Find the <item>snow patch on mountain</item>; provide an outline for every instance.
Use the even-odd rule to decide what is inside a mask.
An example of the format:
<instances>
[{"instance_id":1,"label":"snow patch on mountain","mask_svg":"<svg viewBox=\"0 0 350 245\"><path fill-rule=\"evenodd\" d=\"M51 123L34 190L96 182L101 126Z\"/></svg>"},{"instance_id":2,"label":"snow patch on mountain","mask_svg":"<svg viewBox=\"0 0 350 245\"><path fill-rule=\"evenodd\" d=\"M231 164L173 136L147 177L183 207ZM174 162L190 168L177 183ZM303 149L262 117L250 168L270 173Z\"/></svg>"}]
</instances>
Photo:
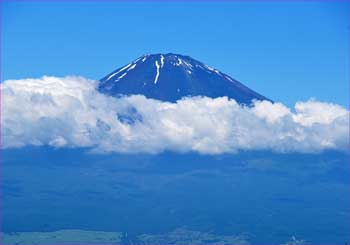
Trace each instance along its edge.
<instances>
[{"instance_id":1,"label":"snow patch on mountain","mask_svg":"<svg viewBox=\"0 0 350 245\"><path fill-rule=\"evenodd\" d=\"M164 65L164 57L165 56L161 55L161 69Z\"/></svg>"},{"instance_id":2,"label":"snow patch on mountain","mask_svg":"<svg viewBox=\"0 0 350 245\"><path fill-rule=\"evenodd\" d=\"M125 73L118 77L116 81L118 81L122 78L128 73L126 71Z\"/></svg>"},{"instance_id":3,"label":"snow patch on mountain","mask_svg":"<svg viewBox=\"0 0 350 245\"><path fill-rule=\"evenodd\" d=\"M159 73L160 67L157 60L156 62L155 62L156 68L156 76L155 77L154 84L156 84L158 80L160 72Z\"/></svg>"},{"instance_id":4,"label":"snow patch on mountain","mask_svg":"<svg viewBox=\"0 0 350 245\"><path fill-rule=\"evenodd\" d=\"M134 64L130 67L126 70L129 71L135 68L137 64L136 63Z\"/></svg>"},{"instance_id":5,"label":"snow patch on mountain","mask_svg":"<svg viewBox=\"0 0 350 245\"><path fill-rule=\"evenodd\" d=\"M126 69L131 66L131 62L130 64L128 64L119 70L108 77L107 80L109 80L113 77Z\"/></svg>"}]
</instances>

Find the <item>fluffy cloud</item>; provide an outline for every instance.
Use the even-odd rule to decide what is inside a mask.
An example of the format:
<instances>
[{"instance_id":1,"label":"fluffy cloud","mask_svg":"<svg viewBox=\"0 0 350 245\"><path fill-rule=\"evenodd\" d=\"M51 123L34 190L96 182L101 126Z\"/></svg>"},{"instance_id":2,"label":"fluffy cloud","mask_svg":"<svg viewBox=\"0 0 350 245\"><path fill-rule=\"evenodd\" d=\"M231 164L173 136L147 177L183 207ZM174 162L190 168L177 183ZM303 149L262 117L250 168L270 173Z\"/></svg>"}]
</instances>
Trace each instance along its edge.
<instances>
[{"instance_id":1,"label":"fluffy cloud","mask_svg":"<svg viewBox=\"0 0 350 245\"><path fill-rule=\"evenodd\" d=\"M95 90L97 82L80 77L67 77L61 78L45 76L39 79L7 80L2 85L2 143L5 148L32 145L51 145L57 147L90 147L97 152L142 152L155 153L167 150L182 152L192 151L208 154L233 153L239 150L271 150L279 152L317 152L328 149L345 150L349 143L349 112L338 105L315 101L297 102L293 111L282 104L265 101L256 101L252 107L241 106L226 97L213 99L205 97L184 98L176 103L161 102L139 95L117 98L106 96Z\"/></svg>"}]
</instances>

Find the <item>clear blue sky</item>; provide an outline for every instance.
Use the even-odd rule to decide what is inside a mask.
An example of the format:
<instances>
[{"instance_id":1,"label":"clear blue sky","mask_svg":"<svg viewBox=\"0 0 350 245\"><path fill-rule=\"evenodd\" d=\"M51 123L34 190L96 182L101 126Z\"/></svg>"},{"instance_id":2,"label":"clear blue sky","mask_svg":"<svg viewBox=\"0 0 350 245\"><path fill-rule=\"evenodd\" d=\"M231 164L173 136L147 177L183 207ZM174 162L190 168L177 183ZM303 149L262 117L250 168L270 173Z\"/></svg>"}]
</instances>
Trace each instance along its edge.
<instances>
[{"instance_id":1,"label":"clear blue sky","mask_svg":"<svg viewBox=\"0 0 350 245\"><path fill-rule=\"evenodd\" d=\"M274 100L291 106L297 101L314 97L323 101L334 102L344 106L348 106L349 54L349 2L245 2L132 2L40 2L2 2L2 80L35 77L46 75L62 76L69 75L80 75L93 79L98 79L115 69L146 53L166 53L171 52L189 55L222 71L229 74L249 87Z\"/></svg>"}]
</instances>

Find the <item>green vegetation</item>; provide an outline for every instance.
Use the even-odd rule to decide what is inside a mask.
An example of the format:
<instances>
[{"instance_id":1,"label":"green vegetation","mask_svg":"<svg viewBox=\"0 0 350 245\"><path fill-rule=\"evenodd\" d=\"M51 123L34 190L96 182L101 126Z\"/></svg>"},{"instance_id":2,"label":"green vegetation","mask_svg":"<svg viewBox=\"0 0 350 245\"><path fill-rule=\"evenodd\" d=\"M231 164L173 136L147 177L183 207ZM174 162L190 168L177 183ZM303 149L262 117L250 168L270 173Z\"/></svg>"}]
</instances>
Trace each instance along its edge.
<instances>
[{"instance_id":1,"label":"green vegetation","mask_svg":"<svg viewBox=\"0 0 350 245\"><path fill-rule=\"evenodd\" d=\"M118 232L85 231L83 230L61 230L53 232L26 232L4 233L2 237L2 244L72 244L76 243L93 244L117 244L115 243L124 244L134 244L132 243L141 244L248 244L246 235L232 236L225 236L215 235L211 233L202 232L189 230L185 228L178 228L177 230L162 234L143 234L138 236L133 239L128 238L126 233Z\"/></svg>"},{"instance_id":2,"label":"green vegetation","mask_svg":"<svg viewBox=\"0 0 350 245\"><path fill-rule=\"evenodd\" d=\"M121 239L122 233L116 232L89 231L79 230L58 230L60 231L48 232L26 232L4 233L2 235L2 244L57 244L88 243L92 244L95 243L109 243L107 244L116 243L120 243Z\"/></svg>"},{"instance_id":3,"label":"green vegetation","mask_svg":"<svg viewBox=\"0 0 350 245\"><path fill-rule=\"evenodd\" d=\"M138 236L139 243L150 244L248 244L246 235L241 235L235 236L237 235L225 236L215 235L211 233L202 232L189 230L185 228L179 228L174 231L162 234L157 235L153 235L145 234Z\"/></svg>"},{"instance_id":4,"label":"green vegetation","mask_svg":"<svg viewBox=\"0 0 350 245\"><path fill-rule=\"evenodd\" d=\"M109 232L97 231L73 230L62 230L51 232L24 232L2 233L2 241L0 244L249 244L247 234L233 235L219 235L208 232L195 231L182 227L166 233L158 234L142 234L137 236L129 237L126 232ZM293 236L291 240L284 244L307 244L305 240L301 240L297 239Z\"/></svg>"}]
</instances>

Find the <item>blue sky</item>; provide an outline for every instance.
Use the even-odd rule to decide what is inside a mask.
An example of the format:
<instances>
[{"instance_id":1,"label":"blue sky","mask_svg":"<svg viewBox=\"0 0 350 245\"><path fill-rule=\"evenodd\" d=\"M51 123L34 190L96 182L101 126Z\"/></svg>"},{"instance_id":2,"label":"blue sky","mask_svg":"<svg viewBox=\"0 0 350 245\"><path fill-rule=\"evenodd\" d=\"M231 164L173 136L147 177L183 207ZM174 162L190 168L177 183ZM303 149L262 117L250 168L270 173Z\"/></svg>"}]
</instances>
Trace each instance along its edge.
<instances>
[{"instance_id":1,"label":"blue sky","mask_svg":"<svg viewBox=\"0 0 350 245\"><path fill-rule=\"evenodd\" d=\"M166 53L171 52L189 55L230 75L256 91L276 101L280 101L291 106L297 101L314 97L323 101L332 102L348 106L349 55L348 40L350 2L235 2L128 2L40 2L2 2L2 79L16 79L49 75L57 76L80 75L93 79L98 79L115 69L146 53Z\"/></svg>"}]
</instances>

